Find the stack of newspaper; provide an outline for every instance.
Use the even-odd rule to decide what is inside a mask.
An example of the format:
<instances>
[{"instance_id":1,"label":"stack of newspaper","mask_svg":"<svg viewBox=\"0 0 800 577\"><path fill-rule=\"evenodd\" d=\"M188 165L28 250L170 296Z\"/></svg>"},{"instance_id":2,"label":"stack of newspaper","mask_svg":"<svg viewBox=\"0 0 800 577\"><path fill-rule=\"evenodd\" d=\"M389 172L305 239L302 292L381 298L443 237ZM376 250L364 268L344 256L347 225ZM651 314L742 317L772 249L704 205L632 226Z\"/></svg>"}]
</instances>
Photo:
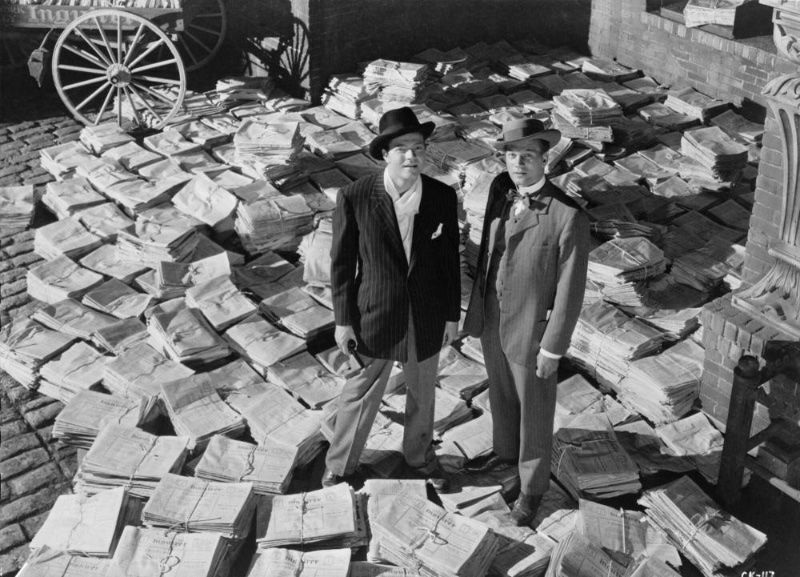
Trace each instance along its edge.
<instances>
[{"instance_id":1,"label":"stack of newspaper","mask_svg":"<svg viewBox=\"0 0 800 577\"><path fill-rule=\"evenodd\" d=\"M638 502L646 508L649 520L666 533L670 541L684 553L700 570L707 577L717 575L726 568L736 567L749 559L766 544L767 536L724 511L688 477L684 476L668 485L645 492Z\"/></svg>"},{"instance_id":2,"label":"stack of newspaper","mask_svg":"<svg viewBox=\"0 0 800 577\"><path fill-rule=\"evenodd\" d=\"M485 367L481 364L463 356L454 347L449 347L440 353L437 376L438 384L443 390L464 400L469 400L487 387L489 383Z\"/></svg>"},{"instance_id":3,"label":"stack of newspaper","mask_svg":"<svg viewBox=\"0 0 800 577\"><path fill-rule=\"evenodd\" d=\"M381 555L393 563L427 577L478 577L486 574L498 548L497 538L492 530L477 521L453 514L407 490L396 497L371 524L373 534L380 542Z\"/></svg>"},{"instance_id":4,"label":"stack of newspaper","mask_svg":"<svg viewBox=\"0 0 800 577\"><path fill-rule=\"evenodd\" d=\"M147 325L150 336L150 344L157 350L179 363L200 365L224 358L231 354L227 344L206 320L198 309L189 307L189 302L179 298L157 305L151 310Z\"/></svg>"},{"instance_id":5,"label":"stack of newspaper","mask_svg":"<svg viewBox=\"0 0 800 577\"><path fill-rule=\"evenodd\" d=\"M318 409L327 403L337 398L344 387L345 379L328 371L311 355L306 352L303 352L270 366L267 375L268 380L281 386L313 409Z\"/></svg>"},{"instance_id":6,"label":"stack of newspaper","mask_svg":"<svg viewBox=\"0 0 800 577\"><path fill-rule=\"evenodd\" d=\"M247 482L229 483L211 482L201 479L180 476L175 474L166 474L159 482L142 511L142 522L149 527L179 528L186 532L208 532L219 533L231 539L243 539L248 535L255 510L256 501L252 483Z\"/></svg>"},{"instance_id":7,"label":"stack of newspaper","mask_svg":"<svg viewBox=\"0 0 800 577\"><path fill-rule=\"evenodd\" d=\"M396 101L409 104L417 101L423 88L434 79L428 65L379 59L369 63L364 72L364 81L366 90L370 93L377 94L382 101Z\"/></svg>"},{"instance_id":8,"label":"stack of newspaper","mask_svg":"<svg viewBox=\"0 0 800 577\"><path fill-rule=\"evenodd\" d=\"M267 100L274 89L275 80L270 77L229 76L217 80L215 90L216 94L214 98L216 102L223 103L254 100L256 101Z\"/></svg>"},{"instance_id":9,"label":"stack of newspaper","mask_svg":"<svg viewBox=\"0 0 800 577\"><path fill-rule=\"evenodd\" d=\"M441 170L457 174L464 172L469 165L492 155L492 149L485 145L461 140L446 140L429 143L427 149L427 156L429 161Z\"/></svg>"},{"instance_id":10,"label":"stack of newspaper","mask_svg":"<svg viewBox=\"0 0 800 577\"><path fill-rule=\"evenodd\" d=\"M367 479L361 492L368 496L367 507L369 522L374 522L385 511L398 495L406 491L420 499L427 499L427 494L425 481L421 479ZM367 554L367 558L371 561L377 563L385 561L381 551L380 540L372 533Z\"/></svg>"},{"instance_id":11,"label":"stack of newspaper","mask_svg":"<svg viewBox=\"0 0 800 577\"><path fill-rule=\"evenodd\" d=\"M708 171L703 180L729 181L747 164L748 150L746 146L735 141L720 128L716 126L711 127L694 129L684 133L681 142L681 153L686 157L695 161Z\"/></svg>"},{"instance_id":12,"label":"stack of newspaper","mask_svg":"<svg viewBox=\"0 0 800 577\"><path fill-rule=\"evenodd\" d=\"M314 214L301 194L295 194L288 196L278 196L249 203L239 203L235 225L235 229L246 250L252 254L259 254L269 250L279 249L292 250L296 248L303 236L312 230Z\"/></svg>"},{"instance_id":13,"label":"stack of newspaper","mask_svg":"<svg viewBox=\"0 0 800 577\"><path fill-rule=\"evenodd\" d=\"M144 167L162 160L163 156L139 146L136 142L129 142L120 146L112 148L103 153L103 157L109 158L117 161L127 170L133 172L137 172Z\"/></svg>"},{"instance_id":14,"label":"stack of newspaper","mask_svg":"<svg viewBox=\"0 0 800 577\"><path fill-rule=\"evenodd\" d=\"M229 134L222 132L211 126L199 120L190 120L187 122L175 125L174 129L184 137L184 139L199 145L205 149L209 149L225 143L230 140Z\"/></svg>"},{"instance_id":15,"label":"stack of newspaper","mask_svg":"<svg viewBox=\"0 0 800 577\"><path fill-rule=\"evenodd\" d=\"M656 427L656 433L667 448L666 454L684 457L691 461L702 475L711 483L716 484L718 476L724 440L722 435L703 412L696 412L679 420Z\"/></svg>"},{"instance_id":16,"label":"stack of newspaper","mask_svg":"<svg viewBox=\"0 0 800 577\"><path fill-rule=\"evenodd\" d=\"M136 283L147 292L162 300L169 300L183 296L189 288L199 285L218 277L230 276L232 272L230 258L225 252L198 259L190 263L160 262L153 272L145 278L139 277Z\"/></svg>"},{"instance_id":17,"label":"stack of newspaper","mask_svg":"<svg viewBox=\"0 0 800 577\"><path fill-rule=\"evenodd\" d=\"M147 404L143 399L131 399L117 395L111 395L95 391L85 390L76 394L66 405L56 418L53 428L53 437L68 445L89 449L100 431L110 424L116 424L128 427L137 427L149 421L155 414L146 414Z\"/></svg>"},{"instance_id":18,"label":"stack of newspaper","mask_svg":"<svg viewBox=\"0 0 800 577\"><path fill-rule=\"evenodd\" d=\"M111 563L108 574L120 577L136 577L142 575L165 575L168 571L177 576L212 577L227 574L233 551L234 544L222 534L205 532L201 533L184 533L127 526L124 530Z\"/></svg>"},{"instance_id":19,"label":"stack of newspaper","mask_svg":"<svg viewBox=\"0 0 800 577\"><path fill-rule=\"evenodd\" d=\"M712 239L704 245L683 254L674 259L671 274L678 283L706 292L721 284L728 274L735 270L741 263L742 256L734 247L732 243L721 238Z\"/></svg>"},{"instance_id":20,"label":"stack of newspaper","mask_svg":"<svg viewBox=\"0 0 800 577\"><path fill-rule=\"evenodd\" d=\"M258 549L248 570L247 577L313 577L317 576L334 577L354 577L351 568L350 560L351 556L351 550L347 548L337 549L328 549L316 551L301 551L290 549L276 548Z\"/></svg>"},{"instance_id":21,"label":"stack of newspaper","mask_svg":"<svg viewBox=\"0 0 800 577\"><path fill-rule=\"evenodd\" d=\"M644 296L644 287L639 283L664 272L667 264L663 251L650 241L643 237L613 238L592 251L589 256L588 275L591 281L599 285L606 299L626 305L641 306L641 300Z\"/></svg>"},{"instance_id":22,"label":"stack of newspaper","mask_svg":"<svg viewBox=\"0 0 800 577\"><path fill-rule=\"evenodd\" d=\"M719 100L711 98L691 88L686 88L669 92L664 104L668 107L676 112L696 118L705 124L712 117L722 112L729 107L729 103Z\"/></svg>"},{"instance_id":23,"label":"stack of newspaper","mask_svg":"<svg viewBox=\"0 0 800 577\"><path fill-rule=\"evenodd\" d=\"M149 295L142 294L116 278L111 279L89 291L82 298L82 303L95 309L121 319L132 318L139 318L150 305L153 298Z\"/></svg>"},{"instance_id":24,"label":"stack of newspaper","mask_svg":"<svg viewBox=\"0 0 800 577\"><path fill-rule=\"evenodd\" d=\"M229 483L234 482L246 482L252 484L254 493L264 495L280 493L286 494L292 478L297 457L297 448L271 441L266 447L227 438L221 435L215 435L209 442L200 460L195 467L195 476L204 479Z\"/></svg>"},{"instance_id":25,"label":"stack of newspaper","mask_svg":"<svg viewBox=\"0 0 800 577\"><path fill-rule=\"evenodd\" d=\"M684 473L694 470L695 466L688 458L672 455L665 444L659 437L655 430L643 419L629 423L615 426L615 432L619 441L640 469L642 475L651 475L663 471L671 471L679 473Z\"/></svg>"},{"instance_id":26,"label":"stack of newspaper","mask_svg":"<svg viewBox=\"0 0 800 577\"><path fill-rule=\"evenodd\" d=\"M112 324L107 325L96 329L91 336L93 343L101 347L105 350L118 356L128 349L148 339L148 335L147 328L143 322L137 318L127 318L129 319L117 320Z\"/></svg>"},{"instance_id":27,"label":"stack of newspaper","mask_svg":"<svg viewBox=\"0 0 800 577\"><path fill-rule=\"evenodd\" d=\"M167 157L172 157L177 155L196 151L201 148L199 144L191 142L185 138L181 132L172 127L146 137L143 140L145 146L151 150Z\"/></svg>"},{"instance_id":28,"label":"stack of newspaper","mask_svg":"<svg viewBox=\"0 0 800 577\"><path fill-rule=\"evenodd\" d=\"M110 149L130 142L134 142L135 139L126 132L115 122L108 122L106 123L84 127L80 133L80 142L90 151L96 154L101 154Z\"/></svg>"},{"instance_id":29,"label":"stack of newspaper","mask_svg":"<svg viewBox=\"0 0 800 577\"><path fill-rule=\"evenodd\" d=\"M591 126L599 124L603 124L609 120L622 115L622 108L602 89L575 89L562 91L560 95L553 97L553 111L574 126Z\"/></svg>"},{"instance_id":30,"label":"stack of newspaper","mask_svg":"<svg viewBox=\"0 0 800 577\"><path fill-rule=\"evenodd\" d=\"M73 336L57 332L44 327L28 318L12 323L7 323L0 330L0 369L5 371L25 387L33 388L36 384L40 367L70 347L77 339Z\"/></svg>"},{"instance_id":31,"label":"stack of newspaper","mask_svg":"<svg viewBox=\"0 0 800 577\"><path fill-rule=\"evenodd\" d=\"M303 146L303 142L298 121L288 122L277 122L267 123L263 121L247 118L242 123L233 138L236 151L235 156L236 163L244 163L253 167L255 172L272 180L279 176L288 169Z\"/></svg>"},{"instance_id":32,"label":"stack of newspaper","mask_svg":"<svg viewBox=\"0 0 800 577\"><path fill-rule=\"evenodd\" d=\"M256 383L242 388L230 394L225 401L245 417L252 437L263 447L275 442L297 449L297 466L301 468L311 463L323 448L324 438L320 431L321 412L305 409L303 405L282 388L272 383Z\"/></svg>"},{"instance_id":33,"label":"stack of newspaper","mask_svg":"<svg viewBox=\"0 0 800 577\"><path fill-rule=\"evenodd\" d=\"M361 113L361 102L367 98L368 94L364 87L364 81L362 77L354 75L332 75L324 94L322 98L322 102L325 107L340 114L352 119L356 119L360 117Z\"/></svg>"},{"instance_id":34,"label":"stack of newspaper","mask_svg":"<svg viewBox=\"0 0 800 577\"><path fill-rule=\"evenodd\" d=\"M95 190L85 178L75 177L61 182L49 182L46 187L46 191L42 198L42 203L60 219L64 219L88 208L107 202L106 198Z\"/></svg>"},{"instance_id":35,"label":"stack of newspaper","mask_svg":"<svg viewBox=\"0 0 800 577\"><path fill-rule=\"evenodd\" d=\"M345 483L341 483L332 487L300 494L275 496L272 502L272 509L266 535L257 541L260 548L308 545L323 546L327 549L362 546L366 544L366 512L362 510L360 520L357 511L357 498L351 486Z\"/></svg>"},{"instance_id":36,"label":"stack of newspaper","mask_svg":"<svg viewBox=\"0 0 800 577\"><path fill-rule=\"evenodd\" d=\"M79 495L63 495L58 497L47 518L30 543L31 550L46 546L51 549L66 551L73 554L108 558L113 555L124 526L135 524L138 520L139 509L132 502L129 494L122 486L95 494L87 498Z\"/></svg>"},{"instance_id":37,"label":"stack of newspaper","mask_svg":"<svg viewBox=\"0 0 800 577\"><path fill-rule=\"evenodd\" d=\"M638 468L617 439L607 415L603 413L584 413L578 415L567 425L556 431L553 438L552 459L552 469L555 476L575 499L584 496L603 499L630 493L636 493L641 490Z\"/></svg>"},{"instance_id":38,"label":"stack of newspaper","mask_svg":"<svg viewBox=\"0 0 800 577\"><path fill-rule=\"evenodd\" d=\"M66 334L75 336L85 340L91 340L94 332L117 323L118 319L93 310L72 299L66 299L38 309L30 318L51 329Z\"/></svg>"},{"instance_id":39,"label":"stack of newspaper","mask_svg":"<svg viewBox=\"0 0 800 577\"><path fill-rule=\"evenodd\" d=\"M192 375L194 371L179 363L168 359L144 342L140 342L123 351L116 359L109 362L105 367L104 380L104 386L114 393L134 399L141 398L152 404L157 402L161 392L160 383L167 382Z\"/></svg>"},{"instance_id":40,"label":"stack of newspaper","mask_svg":"<svg viewBox=\"0 0 800 577\"><path fill-rule=\"evenodd\" d=\"M703 371L704 351L702 347L690 340L685 340L659 354L631 362L628 374L619 384L619 399L623 404L656 424L675 421L688 413L698 396L701 376Z\"/></svg>"},{"instance_id":41,"label":"stack of newspaper","mask_svg":"<svg viewBox=\"0 0 800 577\"><path fill-rule=\"evenodd\" d=\"M180 228L145 220L136 220L135 224L118 231L117 248L122 259L143 264L155 269L159 262L182 262L190 259L197 244L197 231L193 228Z\"/></svg>"},{"instance_id":42,"label":"stack of newspaper","mask_svg":"<svg viewBox=\"0 0 800 577\"><path fill-rule=\"evenodd\" d=\"M257 371L264 377L267 373L267 368L305 349L306 345L305 340L282 331L268 322L259 315L253 315L227 330L223 336L232 349L252 364Z\"/></svg>"},{"instance_id":43,"label":"stack of newspaper","mask_svg":"<svg viewBox=\"0 0 800 577\"><path fill-rule=\"evenodd\" d=\"M714 116L711 120L711 124L719 127L727 133L735 138L741 139L747 143L753 143L760 142L764 133L764 125L749 120L729 109L721 114Z\"/></svg>"},{"instance_id":44,"label":"stack of newspaper","mask_svg":"<svg viewBox=\"0 0 800 577\"><path fill-rule=\"evenodd\" d=\"M188 452L188 439L184 437L156 436L135 428L112 424L107 426L100 432L79 466L74 482L75 490L81 494L91 495L112 487L127 487L131 495L141 497L149 497L157 485L159 480L169 473L178 473L182 468Z\"/></svg>"},{"instance_id":45,"label":"stack of newspaper","mask_svg":"<svg viewBox=\"0 0 800 577\"><path fill-rule=\"evenodd\" d=\"M177 434L188 437L190 441L189 448L194 451L203 449L212 437L218 434L237 437L244 433L246 426L244 418L222 400L212 383L211 379L207 373L203 373L164 383L161 383L161 397Z\"/></svg>"},{"instance_id":46,"label":"stack of newspaper","mask_svg":"<svg viewBox=\"0 0 800 577\"><path fill-rule=\"evenodd\" d=\"M735 20L737 6L742 4L747 0L689 0L683 10L684 21L687 28L703 26L709 24L714 24L733 27Z\"/></svg>"},{"instance_id":47,"label":"stack of newspaper","mask_svg":"<svg viewBox=\"0 0 800 577\"><path fill-rule=\"evenodd\" d=\"M83 210L76 215L88 230L104 238L109 242L115 242L118 231L134 224L134 221L124 214L117 205L111 202L107 202Z\"/></svg>"},{"instance_id":48,"label":"stack of newspaper","mask_svg":"<svg viewBox=\"0 0 800 577\"><path fill-rule=\"evenodd\" d=\"M77 260L96 249L103 244L103 239L87 230L80 222L77 217L73 216L44 226L36 229L34 240L34 251L47 260L51 260L59 256L66 256L73 260Z\"/></svg>"},{"instance_id":49,"label":"stack of newspaper","mask_svg":"<svg viewBox=\"0 0 800 577\"><path fill-rule=\"evenodd\" d=\"M72 141L65 143L56 145L40 150L40 159L41 167L46 170L59 181L66 180L74 176L77 166L93 158L92 156L80 142Z\"/></svg>"},{"instance_id":50,"label":"stack of newspaper","mask_svg":"<svg viewBox=\"0 0 800 577\"><path fill-rule=\"evenodd\" d=\"M111 559L74 554L44 546L33 550L16 576L21 577L38 577L42 575L57 575L61 577L107 577Z\"/></svg>"},{"instance_id":51,"label":"stack of newspaper","mask_svg":"<svg viewBox=\"0 0 800 577\"><path fill-rule=\"evenodd\" d=\"M598 577L625 577L627 574L625 565L619 562L602 548L577 532L570 532L554 547L545 577L576 577L580 575L590 575Z\"/></svg>"},{"instance_id":52,"label":"stack of newspaper","mask_svg":"<svg viewBox=\"0 0 800 577\"><path fill-rule=\"evenodd\" d=\"M436 387L435 391L434 418L433 428L435 436L440 437L444 432L473 418L473 414L465 401ZM385 396L383 402L388 408L381 409L383 413L399 423L403 422L406 411L407 393L397 392Z\"/></svg>"},{"instance_id":53,"label":"stack of newspaper","mask_svg":"<svg viewBox=\"0 0 800 577\"><path fill-rule=\"evenodd\" d=\"M258 308L236 287L229 276L218 276L199 285L189 288L186 292L186 303L191 307L199 309L214 329L218 331L223 331L257 312Z\"/></svg>"},{"instance_id":54,"label":"stack of newspaper","mask_svg":"<svg viewBox=\"0 0 800 577\"><path fill-rule=\"evenodd\" d=\"M200 173L194 176L174 197L172 201L178 209L208 225L214 227L219 225L233 214L237 205L237 200L235 196L217 184L205 174Z\"/></svg>"},{"instance_id":55,"label":"stack of newspaper","mask_svg":"<svg viewBox=\"0 0 800 577\"><path fill-rule=\"evenodd\" d=\"M360 153L363 149L358 144L344 137L339 130L333 129L322 130L309 133L306 137L306 142L310 150L315 153L326 159L334 161Z\"/></svg>"},{"instance_id":56,"label":"stack of newspaper","mask_svg":"<svg viewBox=\"0 0 800 577\"><path fill-rule=\"evenodd\" d=\"M148 270L146 266L121 259L115 245L111 244L104 244L97 249L80 260L81 265L102 275L116 279L128 285L137 277Z\"/></svg>"},{"instance_id":57,"label":"stack of newspaper","mask_svg":"<svg viewBox=\"0 0 800 577\"><path fill-rule=\"evenodd\" d=\"M259 303L259 307L272 322L279 323L290 332L308 341L313 340L322 335L331 331L334 325L334 319L332 311L323 306L301 289L294 286L267 297ZM316 284L325 287L326 283L317 282ZM303 276L307 276L306 272L305 268Z\"/></svg>"},{"instance_id":58,"label":"stack of newspaper","mask_svg":"<svg viewBox=\"0 0 800 577\"><path fill-rule=\"evenodd\" d=\"M96 390L101 386L105 365L111 358L100 354L96 349L84 342L77 342L58 356L41 366L40 373L39 393L67 403L81 391Z\"/></svg>"},{"instance_id":59,"label":"stack of newspaper","mask_svg":"<svg viewBox=\"0 0 800 577\"><path fill-rule=\"evenodd\" d=\"M118 204L127 214L134 216L169 201L180 187L190 178L188 174L173 174L150 182L146 182L138 179L131 179L118 182L104 188L103 193Z\"/></svg>"}]
</instances>

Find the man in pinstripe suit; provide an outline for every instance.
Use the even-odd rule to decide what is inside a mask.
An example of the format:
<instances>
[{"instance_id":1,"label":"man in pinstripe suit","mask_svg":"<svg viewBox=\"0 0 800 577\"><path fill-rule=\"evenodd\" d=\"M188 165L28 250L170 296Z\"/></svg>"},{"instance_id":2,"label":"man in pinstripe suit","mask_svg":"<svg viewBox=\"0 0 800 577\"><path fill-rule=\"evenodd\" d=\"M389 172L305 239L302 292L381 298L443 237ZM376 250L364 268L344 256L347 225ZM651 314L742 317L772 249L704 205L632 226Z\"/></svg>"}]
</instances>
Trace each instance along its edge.
<instances>
[{"instance_id":1,"label":"man in pinstripe suit","mask_svg":"<svg viewBox=\"0 0 800 577\"><path fill-rule=\"evenodd\" d=\"M394 360L403 362L407 391L403 452L409 466L439 490L446 490L446 481L440 471L431 445L434 413L434 390L439 351L456 337L460 310L460 284L458 246L457 201L453 189L420 173L425 159L425 140L435 128L432 122L420 123L411 109L406 107L384 113L379 124L380 133L369 146L371 155L386 162L384 173L363 177L340 191L334 213L331 275L337 344L346 355L352 340L368 366L347 382L339 399L322 485L331 487L353 473L377 413Z\"/></svg>"},{"instance_id":2,"label":"man in pinstripe suit","mask_svg":"<svg viewBox=\"0 0 800 577\"><path fill-rule=\"evenodd\" d=\"M504 152L508 171L497 176L491 185L485 216L476 277L465 322L465 331L481 339L489 380L490 403L493 416L494 455L475 466L472 470L487 470L503 464L519 463L521 491L512 511L512 517L518 525L528 524L533 518L543 495L549 487L550 462L556 394L556 373L560 357L566 352L582 306L589 251L589 226L587 217L571 199L545 179L544 172L549 148L560 139L558 130L546 130L540 121L532 118L507 123L495 146Z\"/></svg>"}]
</instances>

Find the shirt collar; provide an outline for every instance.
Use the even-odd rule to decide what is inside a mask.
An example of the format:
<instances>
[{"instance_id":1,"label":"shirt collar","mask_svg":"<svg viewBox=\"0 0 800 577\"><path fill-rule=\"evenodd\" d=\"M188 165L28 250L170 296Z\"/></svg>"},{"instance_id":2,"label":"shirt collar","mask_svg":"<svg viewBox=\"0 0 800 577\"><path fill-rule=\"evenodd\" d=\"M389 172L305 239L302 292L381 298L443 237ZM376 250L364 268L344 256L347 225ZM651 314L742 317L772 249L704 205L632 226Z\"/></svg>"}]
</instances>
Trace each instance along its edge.
<instances>
[{"instance_id":1,"label":"shirt collar","mask_svg":"<svg viewBox=\"0 0 800 577\"><path fill-rule=\"evenodd\" d=\"M528 186L517 186L518 193L522 195L530 195L534 194L538 192L542 189L545 184L546 180L544 175L540 180L533 184Z\"/></svg>"}]
</instances>

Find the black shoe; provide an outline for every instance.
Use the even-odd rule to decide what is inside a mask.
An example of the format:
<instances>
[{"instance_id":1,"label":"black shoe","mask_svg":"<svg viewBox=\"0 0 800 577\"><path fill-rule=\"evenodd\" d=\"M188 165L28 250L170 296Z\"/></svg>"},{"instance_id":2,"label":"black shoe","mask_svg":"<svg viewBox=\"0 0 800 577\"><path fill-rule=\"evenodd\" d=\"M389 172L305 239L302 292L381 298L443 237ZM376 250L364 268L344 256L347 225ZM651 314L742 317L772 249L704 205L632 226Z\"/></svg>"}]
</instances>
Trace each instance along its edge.
<instances>
[{"instance_id":1,"label":"black shoe","mask_svg":"<svg viewBox=\"0 0 800 577\"><path fill-rule=\"evenodd\" d=\"M345 482L346 478L345 476L335 475L326 465L324 472L322 476L321 483L323 488L327 488L332 487L343 482Z\"/></svg>"},{"instance_id":2,"label":"black shoe","mask_svg":"<svg viewBox=\"0 0 800 577\"><path fill-rule=\"evenodd\" d=\"M521 492L514 504L511 514L512 519L517 526L526 526L534 519L542 499L542 495L527 495Z\"/></svg>"},{"instance_id":3,"label":"black shoe","mask_svg":"<svg viewBox=\"0 0 800 577\"><path fill-rule=\"evenodd\" d=\"M425 472L418 469L414 469L414 473L420 477L425 479L427 484L428 484L438 493L447 493L450 489L450 484L441 468L437 465L433 470Z\"/></svg>"},{"instance_id":4,"label":"black shoe","mask_svg":"<svg viewBox=\"0 0 800 577\"><path fill-rule=\"evenodd\" d=\"M505 459L493 453L486 457L481 457L474 459L464 466L465 471L469 473L484 473L496 469L513 465L515 460Z\"/></svg>"}]
</instances>

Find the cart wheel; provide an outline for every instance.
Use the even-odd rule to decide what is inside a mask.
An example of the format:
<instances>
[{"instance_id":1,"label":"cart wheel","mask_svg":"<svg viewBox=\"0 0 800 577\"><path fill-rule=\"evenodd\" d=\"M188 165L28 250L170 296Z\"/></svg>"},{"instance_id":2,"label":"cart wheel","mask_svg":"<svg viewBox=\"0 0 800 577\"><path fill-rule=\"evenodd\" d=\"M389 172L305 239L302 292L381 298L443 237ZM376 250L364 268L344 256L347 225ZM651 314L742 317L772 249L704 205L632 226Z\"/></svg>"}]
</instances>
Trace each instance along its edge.
<instances>
[{"instance_id":1,"label":"cart wheel","mask_svg":"<svg viewBox=\"0 0 800 577\"><path fill-rule=\"evenodd\" d=\"M186 0L183 5L184 28L182 32L178 32L176 44L186 66L186 71L192 71L205 65L217 54L224 40L226 33L227 19L225 7L223 0Z\"/></svg>"},{"instance_id":2,"label":"cart wheel","mask_svg":"<svg viewBox=\"0 0 800 577\"><path fill-rule=\"evenodd\" d=\"M146 18L119 9L98 9L86 13L69 23L59 37L54 48L52 66L54 85L68 109L85 124L97 124L111 120L115 116L120 126L128 130L138 127L162 128L181 107L186 88L186 75L182 59L176 47L165 33Z\"/></svg>"}]
</instances>

